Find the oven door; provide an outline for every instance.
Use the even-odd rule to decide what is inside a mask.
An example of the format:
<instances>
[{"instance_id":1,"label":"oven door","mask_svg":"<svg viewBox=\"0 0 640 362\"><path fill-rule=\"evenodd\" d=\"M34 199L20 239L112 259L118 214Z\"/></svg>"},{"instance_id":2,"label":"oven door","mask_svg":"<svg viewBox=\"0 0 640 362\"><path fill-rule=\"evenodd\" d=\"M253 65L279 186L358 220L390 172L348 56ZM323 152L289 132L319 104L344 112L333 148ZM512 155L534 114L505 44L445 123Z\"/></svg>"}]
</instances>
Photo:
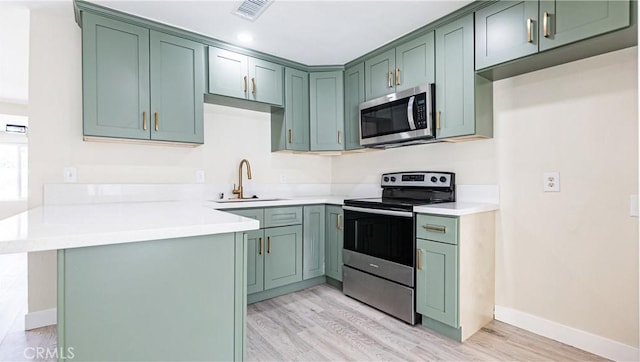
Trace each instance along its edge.
<instances>
[{"instance_id":1,"label":"oven door","mask_svg":"<svg viewBox=\"0 0 640 362\"><path fill-rule=\"evenodd\" d=\"M344 243L343 260L344 264L359 270L412 287L414 286L415 244L413 213L408 211L400 211L344 206Z\"/></svg>"}]
</instances>

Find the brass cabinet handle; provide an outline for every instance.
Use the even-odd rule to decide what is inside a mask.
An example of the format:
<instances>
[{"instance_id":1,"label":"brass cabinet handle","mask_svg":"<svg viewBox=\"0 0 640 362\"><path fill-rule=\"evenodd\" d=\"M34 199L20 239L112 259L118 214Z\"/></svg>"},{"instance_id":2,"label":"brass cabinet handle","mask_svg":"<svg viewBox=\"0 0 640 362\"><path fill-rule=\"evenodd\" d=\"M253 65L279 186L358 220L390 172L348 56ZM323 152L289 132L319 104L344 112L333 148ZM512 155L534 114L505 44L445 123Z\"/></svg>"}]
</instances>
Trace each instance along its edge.
<instances>
[{"instance_id":1,"label":"brass cabinet handle","mask_svg":"<svg viewBox=\"0 0 640 362\"><path fill-rule=\"evenodd\" d=\"M255 78L253 78L251 79L252 83L252 93L255 94L256 92L256 83Z\"/></svg>"},{"instance_id":2,"label":"brass cabinet handle","mask_svg":"<svg viewBox=\"0 0 640 362\"><path fill-rule=\"evenodd\" d=\"M527 42L531 43L532 41L533 43L532 32L532 24L533 20L530 18L528 18L527 21Z\"/></svg>"},{"instance_id":3,"label":"brass cabinet handle","mask_svg":"<svg viewBox=\"0 0 640 362\"><path fill-rule=\"evenodd\" d=\"M417 268L418 270L422 270L421 255L421 249L417 248L419 249L416 249L417 263Z\"/></svg>"},{"instance_id":4,"label":"brass cabinet handle","mask_svg":"<svg viewBox=\"0 0 640 362\"><path fill-rule=\"evenodd\" d=\"M271 236L267 237L267 253L270 254L271 252L271 237L269 237Z\"/></svg>"},{"instance_id":5,"label":"brass cabinet handle","mask_svg":"<svg viewBox=\"0 0 640 362\"><path fill-rule=\"evenodd\" d=\"M436 114L436 129L440 129L441 127L441 111L438 111Z\"/></svg>"},{"instance_id":6,"label":"brass cabinet handle","mask_svg":"<svg viewBox=\"0 0 640 362\"><path fill-rule=\"evenodd\" d=\"M338 213L336 221L337 219L336 225L337 229L342 230L343 226L342 220L343 216L342 214L339 214Z\"/></svg>"},{"instance_id":7,"label":"brass cabinet handle","mask_svg":"<svg viewBox=\"0 0 640 362\"><path fill-rule=\"evenodd\" d=\"M388 87L391 88L393 87L392 83L392 79L393 73L394 72L390 71L388 73Z\"/></svg>"},{"instance_id":8,"label":"brass cabinet handle","mask_svg":"<svg viewBox=\"0 0 640 362\"><path fill-rule=\"evenodd\" d=\"M292 129L289 129L288 131L288 135L289 143L292 143L293 137Z\"/></svg>"},{"instance_id":9,"label":"brass cabinet handle","mask_svg":"<svg viewBox=\"0 0 640 362\"><path fill-rule=\"evenodd\" d=\"M338 144L342 144L342 132L340 131L338 131L337 140L338 140Z\"/></svg>"},{"instance_id":10,"label":"brass cabinet handle","mask_svg":"<svg viewBox=\"0 0 640 362\"><path fill-rule=\"evenodd\" d=\"M398 85L400 85L400 69L398 68L396 68L395 84Z\"/></svg>"},{"instance_id":11,"label":"brass cabinet handle","mask_svg":"<svg viewBox=\"0 0 640 362\"><path fill-rule=\"evenodd\" d=\"M446 227L444 226L432 225L426 224L428 225L423 225L423 228L428 231L442 233L446 233Z\"/></svg>"},{"instance_id":12,"label":"brass cabinet handle","mask_svg":"<svg viewBox=\"0 0 640 362\"><path fill-rule=\"evenodd\" d=\"M244 83L243 83L244 85L243 90L246 94L247 90L247 76L245 76L243 77Z\"/></svg>"},{"instance_id":13,"label":"brass cabinet handle","mask_svg":"<svg viewBox=\"0 0 640 362\"><path fill-rule=\"evenodd\" d=\"M543 17L543 36L545 37L549 37L548 24L548 20L549 16L548 12L544 12Z\"/></svg>"},{"instance_id":14,"label":"brass cabinet handle","mask_svg":"<svg viewBox=\"0 0 640 362\"><path fill-rule=\"evenodd\" d=\"M157 132L159 129L159 117L158 112L154 112L155 122L155 131Z\"/></svg>"},{"instance_id":15,"label":"brass cabinet handle","mask_svg":"<svg viewBox=\"0 0 640 362\"><path fill-rule=\"evenodd\" d=\"M263 253L263 239L261 236L259 239L259 255L262 255Z\"/></svg>"},{"instance_id":16,"label":"brass cabinet handle","mask_svg":"<svg viewBox=\"0 0 640 362\"><path fill-rule=\"evenodd\" d=\"M147 131L147 124L146 111L143 111L143 130Z\"/></svg>"}]
</instances>

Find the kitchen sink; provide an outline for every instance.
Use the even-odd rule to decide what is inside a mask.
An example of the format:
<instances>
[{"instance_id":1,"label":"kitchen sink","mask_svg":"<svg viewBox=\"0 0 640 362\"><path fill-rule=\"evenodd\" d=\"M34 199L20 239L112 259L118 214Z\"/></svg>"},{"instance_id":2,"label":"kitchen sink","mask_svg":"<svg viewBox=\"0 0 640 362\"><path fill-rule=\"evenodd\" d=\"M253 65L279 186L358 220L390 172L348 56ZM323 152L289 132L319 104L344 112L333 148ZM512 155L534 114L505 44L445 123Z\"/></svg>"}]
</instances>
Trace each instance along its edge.
<instances>
[{"instance_id":1,"label":"kitchen sink","mask_svg":"<svg viewBox=\"0 0 640 362\"><path fill-rule=\"evenodd\" d=\"M274 201L285 200L287 199L277 198L259 198L255 197L253 198L249 198L237 199L238 198L231 199L227 199L209 200L218 203L228 203L249 202L257 202Z\"/></svg>"}]
</instances>

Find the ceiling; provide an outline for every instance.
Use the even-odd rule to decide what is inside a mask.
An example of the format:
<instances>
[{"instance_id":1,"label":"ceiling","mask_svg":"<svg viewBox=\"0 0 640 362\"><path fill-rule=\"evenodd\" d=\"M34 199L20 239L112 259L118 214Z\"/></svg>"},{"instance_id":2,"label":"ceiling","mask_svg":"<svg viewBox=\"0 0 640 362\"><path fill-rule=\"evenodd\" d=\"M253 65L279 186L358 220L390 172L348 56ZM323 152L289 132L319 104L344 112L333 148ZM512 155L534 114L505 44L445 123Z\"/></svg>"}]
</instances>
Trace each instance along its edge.
<instances>
[{"instance_id":1,"label":"ceiling","mask_svg":"<svg viewBox=\"0 0 640 362\"><path fill-rule=\"evenodd\" d=\"M163 0L147 1L91 0L97 4L202 34L236 45L252 49L308 65L339 65L344 64L472 2L468 0L455 0L371 1L363 0L341 1L317 0L275 0L256 21L246 20L232 13L240 4L241 0L193 1L167 1ZM250 33L254 40L249 43L240 42L237 37L241 33Z\"/></svg>"}]
</instances>

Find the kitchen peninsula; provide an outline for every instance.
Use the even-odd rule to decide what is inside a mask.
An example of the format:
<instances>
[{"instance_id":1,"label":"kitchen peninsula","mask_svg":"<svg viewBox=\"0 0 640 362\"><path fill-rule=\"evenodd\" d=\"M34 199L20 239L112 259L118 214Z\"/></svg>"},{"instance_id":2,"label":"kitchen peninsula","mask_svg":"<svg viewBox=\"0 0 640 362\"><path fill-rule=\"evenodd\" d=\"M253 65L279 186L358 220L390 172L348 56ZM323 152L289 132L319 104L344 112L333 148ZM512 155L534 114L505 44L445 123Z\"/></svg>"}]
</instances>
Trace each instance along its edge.
<instances>
[{"instance_id":1,"label":"kitchen peninsula","mask_svg":"<svg viewBox=\"0 0 640 362\"><path fill-rule=\"evenodd\" d=\"M58 350L64 353L72 352L77 360L243 360L246 306L246 239L244 231L258 229L258 221L215 210L202 203L182 202L135 203L47 206L36 208L10 218L0 221L0 254L5 253L58 250Z\"/></svg>"}]
</instances>

